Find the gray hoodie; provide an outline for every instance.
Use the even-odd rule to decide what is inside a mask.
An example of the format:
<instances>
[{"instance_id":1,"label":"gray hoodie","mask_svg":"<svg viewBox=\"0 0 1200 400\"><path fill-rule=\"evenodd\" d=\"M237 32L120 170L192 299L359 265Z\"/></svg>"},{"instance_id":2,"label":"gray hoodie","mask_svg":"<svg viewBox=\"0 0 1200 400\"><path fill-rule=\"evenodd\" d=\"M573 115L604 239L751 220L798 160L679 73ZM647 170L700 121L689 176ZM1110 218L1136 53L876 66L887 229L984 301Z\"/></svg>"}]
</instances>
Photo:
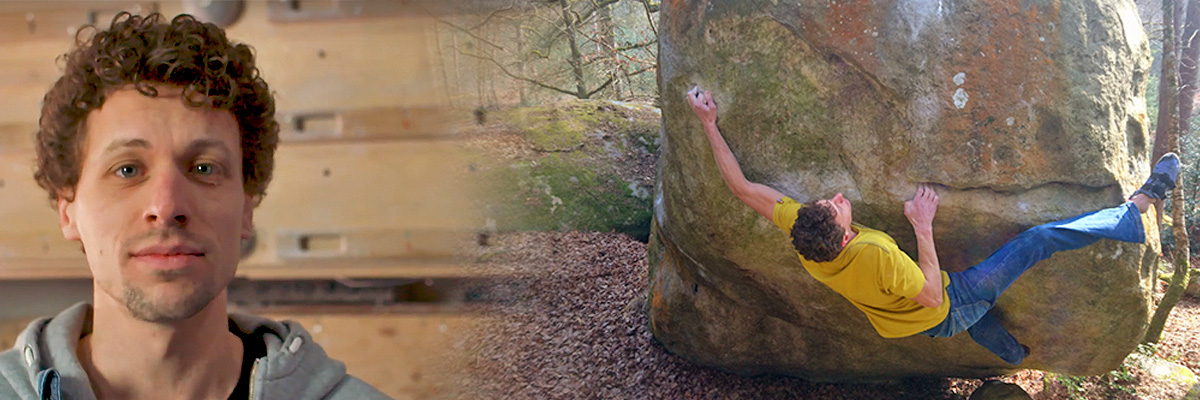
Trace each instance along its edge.
<instances>
[{"instance_id":1,"label":"gray hoodie","mask_svg":"<svg viewBox=\"0 0 1200 400\"><path fill-rule=\"evenodd\" d=\"M331 359L300 324L292 321L277 322L249 315L231 314L230 318L240 331L250 333L261 327L268 355L256 361L251 383L252 399L270 400L275 399L301 400L314 399L390 399L360 379L347 375L344 363ZM89 303L78 303L56 316L35 321L19 336L13 349L0 353L0 399L45 400L95 400L88 378L74 352L85 325L90 324L91 308Z\"/></svg>"}]
</instances>

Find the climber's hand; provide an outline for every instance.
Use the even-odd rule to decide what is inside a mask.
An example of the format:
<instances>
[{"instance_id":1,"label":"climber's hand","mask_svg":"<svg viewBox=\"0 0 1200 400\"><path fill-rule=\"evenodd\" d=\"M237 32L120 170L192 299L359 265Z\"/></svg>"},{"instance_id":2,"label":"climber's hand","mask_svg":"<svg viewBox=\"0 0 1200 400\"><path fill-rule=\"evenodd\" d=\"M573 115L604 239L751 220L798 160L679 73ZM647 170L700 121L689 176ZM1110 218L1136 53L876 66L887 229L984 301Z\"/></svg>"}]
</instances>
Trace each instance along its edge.
<instances>
[{"instance_id":1,"label":"climber's hand","mask_svg":"<svg viewBox=\"0 0 1200 400\"><path fill-rule=\"evenodd\" d=\"M703 124L707 125L711 124L715 124L717 116L717 107L711 95L708 91L702 91L697 85L687 92L686 97L692 109L699 118Z\"/></svg>"},{"instance_id":2,"label":"climber's hand","mask_svg":"<svg viewBox=\"0 0 1200 400\"><path fill-rule=\"evenodd\" d=\"M919 233L932 232L932 222L936 214L939 197L931 185L927 184L920 184L917 189L913 199L904 203L904 211L910 222Z\"/></svg>"}]
</instances>

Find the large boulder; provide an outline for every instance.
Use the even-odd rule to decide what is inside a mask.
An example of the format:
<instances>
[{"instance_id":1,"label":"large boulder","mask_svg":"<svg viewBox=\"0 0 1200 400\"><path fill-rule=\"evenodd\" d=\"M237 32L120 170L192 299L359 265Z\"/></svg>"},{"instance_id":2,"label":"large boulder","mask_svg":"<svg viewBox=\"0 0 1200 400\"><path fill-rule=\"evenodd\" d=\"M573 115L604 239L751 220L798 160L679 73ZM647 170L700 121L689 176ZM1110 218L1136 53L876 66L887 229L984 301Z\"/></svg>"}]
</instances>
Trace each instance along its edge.
<instances>
[{"instance_id":1,"label":"large boulder","mask_svg":"<svg viewBox=\"0 0 1200 400\"><path fill-rule=\"evenodd\" d=\"M784 374L819 381L873 381L918 376L982 377L1015 370L962 333L952 338L882 339L857 308L813 279L802 267L785 234L737 200L723 182L701 128L683 96L695 84L710 90L719 105L719 126L750 181L765 183L802 202L842 193L854 203L855 221L892 233L902 249L915 256L915 237L901 209L920 181L938 183L942 203L933 227L942 267L953 272L974 265L1021 231L1034 225L1121 203L1149 173L1144 86L1150 63L1147 37L1131 1L775 1L664 1L660 37L660 85L664 127L651 247L650 325L656 338L671 351L694 362L745 375ZM1151 307L1157 233L1152 228L1146 245L1103 241L1083 249L1057 254L1026 273L997 303L1001 321L1034 352L1020 367L1082 375L1114 370L1143 337Z\"/></svg>"}]
</instances>

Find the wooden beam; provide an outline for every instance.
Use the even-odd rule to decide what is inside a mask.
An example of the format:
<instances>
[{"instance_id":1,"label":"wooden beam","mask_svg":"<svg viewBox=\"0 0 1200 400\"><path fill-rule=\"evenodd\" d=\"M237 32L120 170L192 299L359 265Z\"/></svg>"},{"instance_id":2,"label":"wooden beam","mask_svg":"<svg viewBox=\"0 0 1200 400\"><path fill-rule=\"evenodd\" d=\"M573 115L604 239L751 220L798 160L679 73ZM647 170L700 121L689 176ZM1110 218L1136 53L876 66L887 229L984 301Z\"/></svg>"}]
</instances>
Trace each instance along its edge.
<instances>
[{"instance_id":1,"label":"wooden beam","mask_svg":"<svg viewBox=\"0 0 1200 400\"><path fill-rule=\"evenodd\" d=\"M458 137L455 127L470 122L471 115L444 107L378 107L366 109L351 109L303 112L282 112L277 114L277 120L280 124L280 141L284 143L307 142L368 142L386 140L409 140L454 139ZM0 122L0 153L22 153L33 154L35 137L38 127L36 122Z\"/></svg>"},{"instance_id":2,"label":"wooden beam","mask_svg":"<svg viewBox=\"0 0 1200 400\"><path fill-rule=\"evenodd\" d=\"M277 257L281 260L327 259L340 258L382 258L397 257L431 259L445 259L452 258L457 250L471 244L475 237L475 232L459 230L417 229L362 229L327 228L314 230L297 230L279 229L275 237Z\"/></svg>"},{"instance_id":3,"label":"wooden beam","mask_svg":"<svg viewBox=\"0 0 1200 400\"><path fill-rule=\"evenodd\" d=\"M339 22L300 22L281 25L267 22L267 8L273 1L248 1L242 19L225 30L231 40L246 43L255 49L257 67L276 95L277 109L302 113L395 107L432 107L447 104L447 100L437 86L426 33L435 23L431 17L384 18ZM4 107L0 107L0 123L37 124L41 98L62 72L55 59L73 48L73 36L68 36L64 26L63 35L39 38L0 32L0 98L4 99ZM85 18L93 2L42 2L30 1L16 4L62 4L54 9L74 19ZM10 19L0 23L0 29L24 30L26 10L0 1L0 13L7 13ZM119 4L157 4L168 18L184 11L181 2L124 2Z\"/></svg>"},{"instance_id":4,"label":"wooden beam","mask_svg":"<svg viewBox=\"0 0 1200 400\"><path fill-rule=\"evenodd\" d=\"M516 275L513 271L504 268L470 263L430 263L400 258L391 259L372 259L321 261L291 261L286 263L273 265L247 265L240 267L237 276L258 280L334 279L368 279L373 278L418 279L475 278L503 277Z\"/></svg>"},{"instance_id":5,"label":"wooden beam","mask_svg":"<svg viewBox=\"0 0 1200 400\"><path fill-rule=\"evenodd\" d=\"M286 142L317 141L345 141L401 139L429 139L454 137L455 131L451 128L454 124L469 121L470 115L463 113L456 114L452 110L442 107L380 107L378 108L303 112L281 114L278 118L281 124L280 139Z\"/></svg>"},{"instance_id":6,"label":"wooden beam","mask_svg":"<svg viewBox=\"0 0 1200 400\"><path fill-rule=\"evenodd\" d=\"M236 277L258 280L348 279L436 279L459 278L485 278L514 276L518 274L506 268L476 264L447 262L439 263L400 258L385 259L332 260L322 261L295 261L279 264L240 264ZM91 279L91 274L83 257L75 259L12 259L0 260L0 280L45 280L68 279Z\"/></svg>"},{"instance_id":7,"label":"wooden beam","mask_svg":"<svg viewBox=\"0 0 1200 400\"><path fill-rule=\"evenodd\" d=\"M278 23L313 21L344 20L353 20L370 18L409 16L416 15L421 16L426 14L426 5L415 4L421 1L341 0L280 0L268 2L267 7L268 17L271 22ZM432 4L437 2L428 2Z\"/></svg>"},{"instance_id":8,"label":"wooden beam","mask_svg":"<svg viewBox=\"0 0 1200 400\"><path fill-rule=\"evenodd\" d=\"M0 280L41 280L64 279L91 279L91 274L87 267L86 261L82 256L77 259L12 259L0 260Z\"/></svg>"},{"instance_id":9,"label":"wooden beam","mask_svg":"<svg viewBox=\"0 0 1200 400\"><path fill-rule=\"evenodd\" d=\"M48 232L26 233L2 232L0 236L0 268L3 268L4 260L15 259L45 259L68 260L83 260L84 258L80 244L76 242L66 241L60 232Z\"/></svg>"}]
</instances>

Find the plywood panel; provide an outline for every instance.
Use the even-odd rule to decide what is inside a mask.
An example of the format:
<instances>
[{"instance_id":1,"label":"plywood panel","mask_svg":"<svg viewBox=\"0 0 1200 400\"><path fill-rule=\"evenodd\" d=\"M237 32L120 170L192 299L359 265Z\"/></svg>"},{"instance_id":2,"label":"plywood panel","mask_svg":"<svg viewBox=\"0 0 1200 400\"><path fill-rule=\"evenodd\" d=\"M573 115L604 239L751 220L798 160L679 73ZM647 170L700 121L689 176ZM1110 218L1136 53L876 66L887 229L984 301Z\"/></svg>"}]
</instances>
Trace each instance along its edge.
<instances>
[{"instance_id":1,"label":"plywood panel","mask_svg":"<svg viewBox=\"0 0 1200 400\"><path fill-rule=\"evenodd\" d=\"M397 258L373 259L326 260L319 262L306 261L269 264L241 263L236 274L241 278L260 280L332 279L444 279L510 277L521 274L510 269L481 267L474 264L438 262ZM73 259L12 259L0 260L0 280L13 282L42 280L92 279L85 259L80 256Z\"/></svg>"},{"instance_id":2,"label":"plywood panel","mask_svg":"<svg viewBox=\"0 0 1200 400\"><path fill-rule=\"evenodd\" d=\"M272 182L268 193L255 217L261 224L289 228L318 230L334 226L349 228L377 226L400 226L430 229L479 226L479 215L470 208L470 163L458 143L442 141L403 141L399 142L299 144L281 146L276 155L276 169L279 173ZM306 215L296 210L313 210Z\"/></svg>"},{"instance_id":3,"label":"plywood panel","mask_svg":"<svg viewBox=\"0 0 1200 400\"><path fill-rule=\"evenodd\" d=\"M106 26L119 11L127 11L144 13L157 7L155 2L138 1L0 1L0 106L0 124L13 122L36 123L40 112L40 102L45 93L61 74L56 58L71 49L77 29L93 20L100 21Z\"/></svg>"},{"instance_id":4,"label":"plywood panel","mask_svg":"<svg viewBox=\"0 0 1200 400\"><path fill-rule=\"evenodd\" d=\"M0 260L0 280L11 281L46 280L85 279L91 279L91 275L84 257L80 255L71 259L39 258L10 259Z\"/></svg>"},{"instance_id":5,"label":"plywood panel","mask_svg":"<svg viewBox=\"0 0 1200 400\"><path fill-rule=\"evenodd\" d=\"M263 76L278 94L278 109L299 112L326 110L332 107L355 109L402 105L441 105L447 103L435 89L435 76L429 57L427 31L432 32L434 20L424 17L372 18L332 21L301 22L281 24L268 22L267 2L250 2L241 21L227 29L229 37L246 42L256 49Z\"/></svg>"},{"instance_id":6,"label":"plywood panel","mask_svg":"<svg viewBox=\"0 0 1200 400\"><path fill-rule=\"evenodd\" d=\"M37 123L9 123L7 124L0 124L0 153L19 153L32 154L34 150L34 139L37 128Z\"/></svg>"},{"instance_id":7,"label":"plywood panel","mask_svg":"<svg viewBox=\"0 0 1200 400\"><path fill-rule=\"evenodd\" d=\"M343 0L294 0L285 2L268 2L268 16L271 22L292 22L331 20L358 20L369 18L421 15L428 13L428 7L437 4L438 0L414 1Z\"/></svg>"},{"instance_id":8,"label":"plywood panel","mask_svg":"<svg viewBox=\"0 0 1200 400\"><path fill-rule=\"evenodd\" d=\"M77 30L82 26L98 22L109 23L118 12L125 11L137 13L151 12L157 8L155 2L124 1L65 1L61 0L49 1L9 0L0 5L0 43L24 41L60 41L72 38Z\"/></svg>"},{"instance_id":9,"label":"plywood panel","mask_svg":"<svg viewBox=\"0 0 1200 400\"><path fill-rule=\"evenodd\" d=\"M436 238L441 231L449 238L455 237L468 244L472 237L454 232L470 232L483 225L482 217L471 205L469 163L457 143L442 141L403 141L365 144L325 143L281 146L276 159L277 175L255 217L261 243L248 261L252 263L276 263L291 245L279 246L280 240L306 233L316 235L332 233L358 237L364 247L382 248L393 238L407 236L416 238L417 242L395 241L395 248L422 243L437 247L437 239L430 241L419 238L427 235ZM371 230L383 238L374 245L368 244ZM432 253L445 253L429 246Z\"/></svg>"},{"instance_id":10,"label":"plywood panel","mask_svg":"<svg viewBox=\"0 0 1200 400\"><path fill-rule=\"evenodd\" d=\"M6 350L12 348L15 343L18 336L28 325L34 318L6 318L0 320L0 351Z\"/></svg>"},{"instance_id":11,"label":"plywood panel","mask_svg":"<svg viewBox=\"0 0 1200 400\"><path fill-rule=\"evenodd\" d=\"M346 363L349 373L359 377L396 399L428 399L446 393L455 372L465 370L468 355L451 352L452 341L458 340L476 317L463 314L377 315L288 315L270 315L277 319L292 319L301 323L313 333L314 337L331 356Z\"/></svg>"},{"instance_id":12,"label":"plywood panel","mask_svg":"<svg viewBox=\"0 0 1200 400\"><path fill-rule=\"evenodd\" d=\"M284 114L277 117L281 125L280 140L288 142L311 141L338 141L452 138L455 133L452 127L455 123L461 123L470 116L465 113L459 113L444 107L389 107L379 108L324 111Z\"/></svg>"},{"instance_id":13,"label":"plywood panel","mask_svg":"<svg viewBox=\"0 0 1200 400\"><path fill-rule=\"evenodd\" d=\"M423 17L372 18L357 20L306 22L279 24L268 22L265 1L249 1L240 21L227 29L227 35L233 40L247 43L254 48L262 75L277 94L277 108L281 113L405 106L415 107L444 105L447 99L435 88L433 64L429 57L427 31L433 28L433 20ZM0 123L35 123L39 115L41 98L61 72L55 64L55 58L71 48L71 38L35 37L28 40L0 42ZM164 14L171 16L183 11L179 2L163 2L158 5ZM81 10L68 8L59 12L77 14ZM24 18L22 11L9 11L18 17ZM91 3L82 2L79 7L110 2Z\"/></svg>"},{"instance_id":14,"label":"plywood panel","mask_svg":"<svg viewBox=\"0 0 1200 400\"><path fill-rule=\"evenodd\" d=\"M39 187L33 178L33 173L36 156L30 152L21 152L17 153L0 153L0 204L4 205L0 210L0 235L7 236L12 233L39 235L49 235L56 234L61 238L61 233L57 221L57 212L53 209L47 192Z\"/></svg>"}]
</instances>

